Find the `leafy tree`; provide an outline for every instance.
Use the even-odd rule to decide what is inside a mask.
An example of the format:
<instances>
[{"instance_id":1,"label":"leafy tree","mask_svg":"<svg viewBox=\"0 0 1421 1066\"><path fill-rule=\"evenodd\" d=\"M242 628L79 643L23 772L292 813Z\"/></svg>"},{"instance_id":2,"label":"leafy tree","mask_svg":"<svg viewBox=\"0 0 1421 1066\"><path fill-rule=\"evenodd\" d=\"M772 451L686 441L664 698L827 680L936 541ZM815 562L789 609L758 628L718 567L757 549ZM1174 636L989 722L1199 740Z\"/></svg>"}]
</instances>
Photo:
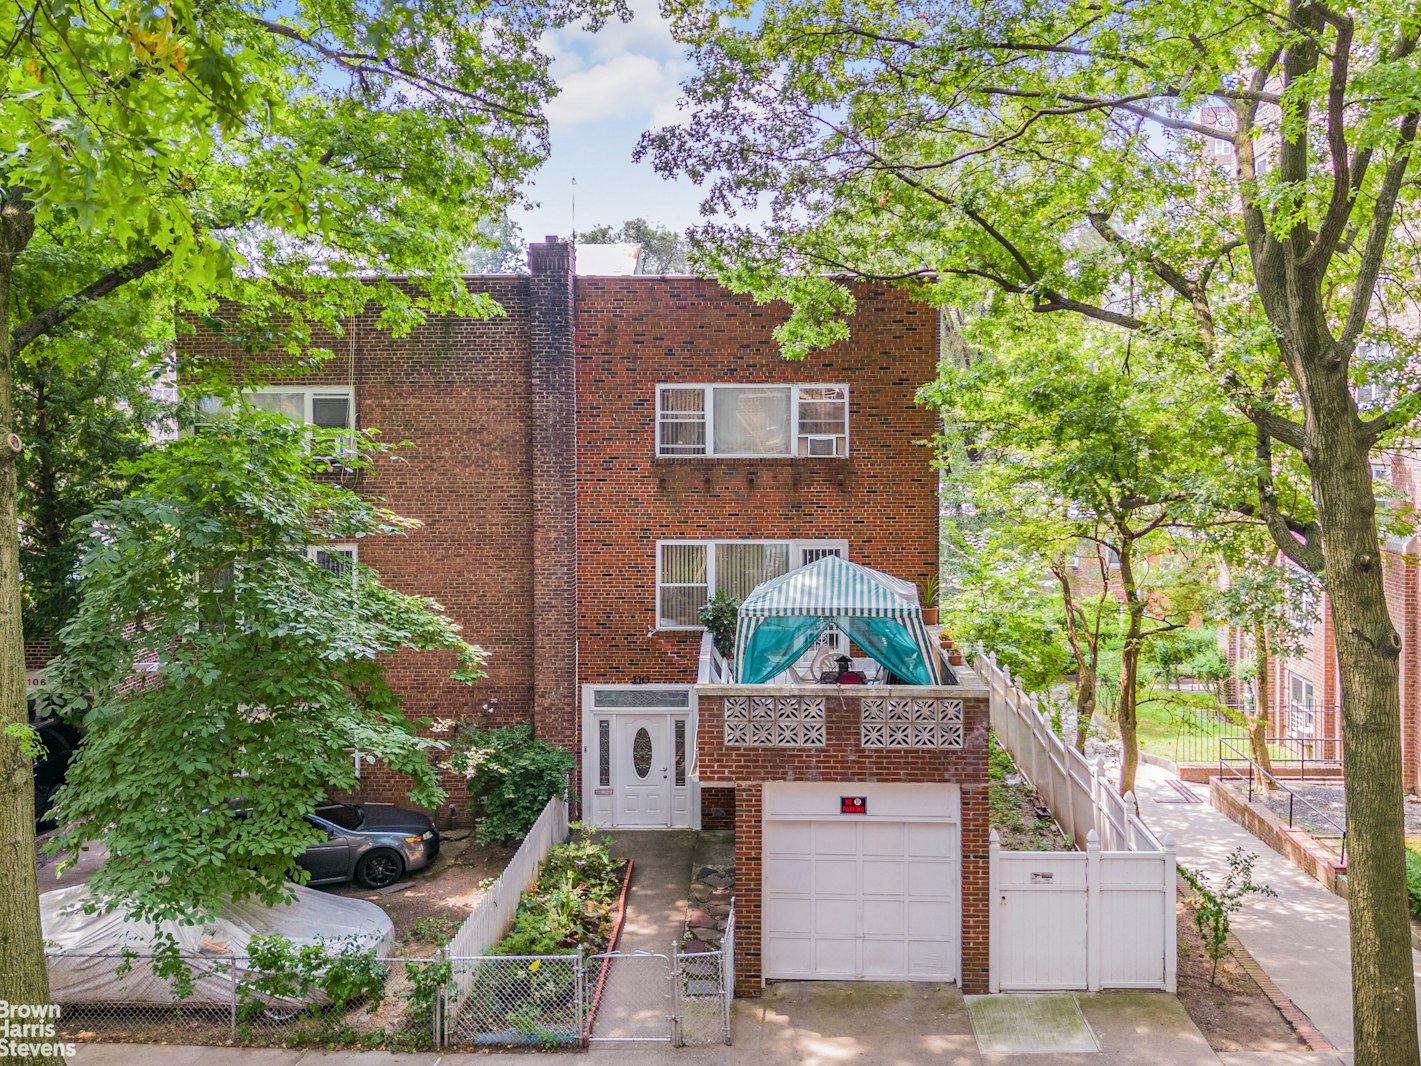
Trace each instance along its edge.
<instances>
[{"instance_id":1,"label":"leafy tree","mask_svg":"<svg viewBox=\"0 0 1421 1066\"><path fill-rule=\"evenodd\" d=\"M955 306L1013 304L1040 316L1083 316L1131 333L1169 338L1182 363L1229 399L1255 433L1252 505L1284 557L1324 578L1335 622L1348 767L1349 897L1358 1066L1415 1066L1419 1057L1404 888L1398 636L1386 609L1369 453L1406 435L1421 402L1416 386L1418 338L1403 323L1413 299L1417 246L1404 222L1421 196L1414 145L1421 114L1421 23L1413 5L1369 0L1343 8L1321 0L1227 0L1211 5L1082 0L1024 7L1012 0L896 5L780 0L750 8L739 0L702 0L675 6L675 29L695 50L687 122L642 142L660 170L707 182L709 210L759 206L765 227L704 226L693 235L707 264L731 285L795 305L779 336L791 355L844 334L845 276L901 282ZM1272 476L1281 453L1307 464L1311 501L1290 511ZM1396 401L1360 411L1351 388L1376 379L1379 351Z\"/></svg>"},{"instance_id":2,"label":"leafy tree","mask_svg":"<svg viewBox=\"0 0 1421 1066\"><path fill-rule=\"evenodd\" d=\"M490 315L494 304L460 285L463 252L479 220L500 216L548 149L543 105L555 90L542 44L549 29L581 19L593 28L611 13L627 14L620 0L510 1L494 6L421 0L393 5L337 5L299 0L280 9L236 0L151 7L80 0L57 6L13 8L0 33L7 62L0 123L0 443L0 588L0 716L12 726L25 723L16 505L16 458L25 444L14 432L14 363L39 337L52 336L80 311L148 275L161 275L177 307L214 309L214 293L231 296L244 311L222 327L235 339L302 357L315 326L339 333L346 316L375 301L386 329L406 330L427 311ZM34 870L19 861L0 884L0 997L15 1002L48 1002ZM0 844L22 856L32 847L31 789L20 741L7 729L0 736ZM14 299L40 261L35 234L56 247L102 249L102 257L72 275L51 303L17 313Z\"/></svg>"},{"instance_id":3,"label":"leafy tree","mask_svg":"<svg viewBox=\"0 0 1421 1066\"><path fill-rule=\"evenodd\" d=\"M965 523L952 522L946 531L945 562L949 578L944 604L943 628L966 646L978 645L995 653L997 657L1028 690L1046 689L1068 669L1070 658L1059 617L1060 611L1052 589L1044 584L1041 559L998 531L973 528Z\"/></svg>"},{"instance_id":4,"label":"leafy tree","mask_svg":"<svg viewBox=\"0 0 1421 1066\"><path fill-rule=\"evenodd\" d=\"M108 855L88 884L98 901L156 921L209 915L226 899L282 900L288 879L305 880L293 858L320 835L303 819L328 792L358 788L351 748L413 778L415 802L432 807L443 795L427 753L435 743L419 736L385 679L384 657L401 648L445 651L457 680L482 677L482 652L464 641L432 601L392 591L366 566L329 568L308 555L310 545L403 533L414 525L332 482L325 459L343 433L310 430L280 417L245 409L229 421L176 440L130 464L136 490L96 511L81 564L81 600L62 637L66 652L51 668L52 692L71 714L81 711L87 735L57 800L65 823L53 847L71 856L92 842L103 841ZM360 434L341 460L352 469L365 469L385 452ZM135 686L135 662L149 673Z\"/></svg>"},{"instance_id":5,"label":"leafy tree","mask_svg":"<svg viewBox=\"0 0 1421 1066\"><path fill-rule=\"evenodd\" d=\"M156 434L171 426L174 404L163 399L165 377L171 373L171 307L149 277L105 301L88 305L60 328L35 340L15 366L15 428L26 445L18 459L18 473L23 621L26 640L52 638L71 616L79 594L75 577L85 529L82 519L101 504L125 493L132 485L118 468L151 447ZM31 265L16 296L21 315L54 302L73 273L91 268L92 256L40 242L30 247Z\"/></svg>"},{"instance_id":6,"label":"leafy tree","mask_svg":"<svg viewBox=\"0 0 1421 1066\"><path fill-rule=\"evenodd\" d=\"M641 258L636 272L643 274L680 274L688 272L689 245L684 234L649 222L639 217L624 222L618 227L607 225L595 226L580 236L583 243L635 243L641 245Z\"/></svg>"},{"instance_id":7,"label":"leafy tree","mask_svg":"<svg viewBox=\"0 0 1421 1066\"><path fill-rule=\"evenodd\" d=\"M1301 654L1305 639L1319 620L1316 576L1279 560L1275 551L1262 551L1255 538L1251 553L1225 562L1225 583L1216 598L1214 612L1231 625L1242 629L1252 638L1253 660L1240 665L1241 679L1249 682L1252 696L1248 710L1249 751L1254 761L1271 774L1272 768L1267 738L1276 731L1271 722L1271 659ZM1272 783L1266 776L1260 786L1271 791Z\"/></svg>"},{"instance_id":8,"label":"leafy tree","mask_svg":"<svg viewBox=\"0 0 1421 1066\"><path fill-rule=\"evenodd\" d=\"M1117 719L1122 745L1121 792L1132 791L1138 758L1136 706L1141 658L1148 643L1187 624L1209 584L1192 560L1201 555L1196 540L1218 520L1231 481L1230 448L1240 443L1220 404L1203 389L1187 387L1143 345L1116 344L1089 327L1049 331L1036 322L1016 322L1009 333L994 321L986 328L995 352L964 365L944 364L937 382L923 390L923 397L945 410L943 445L955 496L972 500L979 513L992 518L1021 542L1033 537L1057 573L1074 633L1088 675L1098 661L1100 630L1111 584L1120 591L1123 615ZM1103 581L1091 621L1072 594L1079 575L1069 572L1066 558L1082 541L1093 546ZM1089 698L1077 704L1089 722ZM1121 368L1115 375L1100 372L1111 365Z\"/></svg>"},{"instance_id":9,"label":"leafy tree","mask_svg":"<svg viewBox=\"0 0 1421 1066\"><path fill-rule=\"evenodd\" d=\"M498 219L481 221L476 232L476 245L466 253L466 269L472 274L515 274L528 272L527 251L521 227L506 214Z\"/></svg>"}]
</instances>

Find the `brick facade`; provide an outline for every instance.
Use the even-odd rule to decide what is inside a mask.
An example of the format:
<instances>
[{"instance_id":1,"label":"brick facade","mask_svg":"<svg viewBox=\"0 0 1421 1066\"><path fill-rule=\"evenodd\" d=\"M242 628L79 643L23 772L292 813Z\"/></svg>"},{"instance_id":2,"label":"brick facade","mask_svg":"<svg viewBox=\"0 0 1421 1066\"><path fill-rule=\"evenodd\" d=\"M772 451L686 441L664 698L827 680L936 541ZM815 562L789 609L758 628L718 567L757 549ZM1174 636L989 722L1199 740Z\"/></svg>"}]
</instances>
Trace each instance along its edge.
<instances>
[{"instance_id":1,"label":"brick facade","mask_svg":"<svg viewBox=\"0 0 1421 1066\"><path fill-rule=\"evenodd\" d=\"M961 988L970 995L989 991L989 832L987 751L988 695L966 670L962 689L880 689L861 693L826 688L825 742L823 747L734 746L725 744L724 707L727 693L751 691L743 687L702 687L699 691L698 772L706 794L714 790L719 798L733 785L736 840L737 995L758 996L761 985L763 784L776 781L925 784L938 782L959 785L961 798ZM958 750L871 750L860 745L860 706L862 699L885 693L947 695L963 699L963 746ZM805 688L783 689L782 693L803 696ZM780 690L756 687L755 694L771 694Z\"/></svg>"},{"instance_id":2,"label":"brick facade","mask_svg":"<svg viewBox=\"0 0 1421 1066\"><path fill-rule=\"evenodd\" d=\"M356 427L378 428L384 441L410 443L393 458L381 458L371 470L349 478L351 488L384 499L390 510L423 523L405 537L371 538L359 544L359 561L376 569L391 587L436 599L470 640L489 651L488 677L471 687L449 680L454 658L446 653L402 653L391 657L389 679L411 715L503 724L532 719L534 706L534 518L532 424L533 390L530 280L525 277L478 278L477 290L489 292L505 308L505 317L483 320L435 317L400 339L376 329L377 309L353 319L344 338L319 338L336 355L308 373L280 376L280 384L352 386ZM182 354L223 359L251 370L253 358L215 332L202 330L178 337ZM409 784L398 775L367 763L362 768L363 797L378 801L403 801ZM448 778L449 802L465 809L462 781Z\"/></svg>"},{"instance_id":3,"label":"brick facade","mask_svg":"<svg viewBox=\"0 0 1421 1066\"><path fill-rule=\"evenodd\" d=\"M345 337L319 339L336 357L281 384L352 387L356 424L411 446L349 481L422 525L407 537L361 542L358 556L394 588L433 597L489 656L489 677L471 688L448 680L448 656L404 654L391 657L390 680L411 715L498 724L532 720L539 736L580 754L581 684L693 684L701 631L657 629L657 540L829 540L846 542L852 560L919 582L938 570L938 482L925 444L937 431L934 415L914 403L915 389L935 375L940 339L937 312L890 289L859 286L850 339L799 363L781 359L771 332L786 314L698 278L575 277L573 247L551 237L530 251L531 276L470 278L470 287L491 293L507 314L485 321L436 317L398 340L376 330L374 313L354 318ZM729 749L723 742L720 704L702 699L697 743L702 825L736 830L740 991L759 991L762 785L775 780L947 783L959 786L961 799L962 985L970 993L987 988L986 694L972 689L965 704L962 750L873 751L859 747L857 701L837 696L824 749ZM660 384L846 384L849 389L849 455L811 458L657 458L656 387ZM255 357L203 328L181 340L186 353L246 366ZM407 784L369 764L361 771L364 797L400 802ZM449 780L450 802L463 806L461 782Z\"/></svg>"},{"instance_id":4,"label":"brick facade","mask_svg":"<svg viewBox=\"0 0 1421 1066\"><path fill-rule=\"evenodd\" d=\"M701 640L701 631L656 630L656 546L658 539L844 539L852 560L917 582L938 571L937 479L924 445L937 430L934 415L914 402L915 389L935 376L939 341L937 312L893 289L859 287L851 339L799 362L782 359L771 333L787 314L781 307L761 307L704 279L635 276L577 278L578 516L579 581L591 593L580 598L579 682L692 682ZM656 386L673 383L848 383L850 390L850 455L845 458L656 458Z\"/></svg>"}]
</instances>

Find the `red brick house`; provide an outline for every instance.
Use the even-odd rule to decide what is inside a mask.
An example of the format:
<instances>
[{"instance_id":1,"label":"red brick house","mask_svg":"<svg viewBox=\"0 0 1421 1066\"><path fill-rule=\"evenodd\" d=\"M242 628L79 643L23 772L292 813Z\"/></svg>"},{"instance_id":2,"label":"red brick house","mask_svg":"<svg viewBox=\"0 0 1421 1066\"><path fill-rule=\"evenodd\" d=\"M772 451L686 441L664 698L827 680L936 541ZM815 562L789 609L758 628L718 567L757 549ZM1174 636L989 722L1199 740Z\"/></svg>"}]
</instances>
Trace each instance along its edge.
<instances>
[{"instance_id":1,"label":"red brick house","mask_svg":"<svg viewBox=\"0 0 1421 1066\"><path fill-rule=\"evenodd\" d=\"M970 993L987 990L987 693L967 671L954 686L727 686L706 672L708 642L696 611L717 590L742 597L758 584L829 553L916 582L937 571L938 485L926 448L935 418L913 402L916 387L934 376L941 342L937 312L891 289L859 287L851 339L801 363L782 360L771 332L785 314L698 278L576 275L572 246L552 238L530 249L531 275L482 277L470 282L502 303L506 316L482 322L438 317L399 340L375 331L373 314L356 321L318 372L261 390L260 403L323 424L378 427L385 439L412 441L402 460L354 477L352 486L425 523L408 538L324 548L355 553L395 588L434 597L490 655L488 679L472 687L451 683L438 656L396 656L390 677L412 715L490 722L533 721L538 736L579 754L583 818L612 828L734 827L737 839L738 989L752 995L765 977L812 977L953 980ZM403 785L380 767L364 766L361 777L368 798L399 799ZM183 337L183 347L202 356L242 357L214 331ZM727 727L727 718L755 714L776 726L750 743ZM874 731L873 722L902 720L901 732Z\"/></svg>"}]
</instances>

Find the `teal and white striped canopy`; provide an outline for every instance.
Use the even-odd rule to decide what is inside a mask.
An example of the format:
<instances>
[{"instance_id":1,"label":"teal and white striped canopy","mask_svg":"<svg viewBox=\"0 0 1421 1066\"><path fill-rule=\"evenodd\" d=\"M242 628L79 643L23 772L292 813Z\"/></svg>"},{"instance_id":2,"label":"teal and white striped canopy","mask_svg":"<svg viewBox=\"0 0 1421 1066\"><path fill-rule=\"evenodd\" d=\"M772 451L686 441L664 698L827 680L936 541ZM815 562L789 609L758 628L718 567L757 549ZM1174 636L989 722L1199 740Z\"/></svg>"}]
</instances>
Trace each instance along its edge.
<instances>
[{"instance_id":1,"label":"teal and white striped canopy","mask_svg":"<svg viewBox=\"0 0 1421 1066\"><path fill-rule=\"evenodd\" d=\"M924 685L940 684L936 654L923 623L916 586L888 574L830 555L758 585L740 605L736 639L736 679L743 684L759 684L777 676L804 654L829 624L835 625L868 654L906 683Z\"/></svg>"}]
</instances>

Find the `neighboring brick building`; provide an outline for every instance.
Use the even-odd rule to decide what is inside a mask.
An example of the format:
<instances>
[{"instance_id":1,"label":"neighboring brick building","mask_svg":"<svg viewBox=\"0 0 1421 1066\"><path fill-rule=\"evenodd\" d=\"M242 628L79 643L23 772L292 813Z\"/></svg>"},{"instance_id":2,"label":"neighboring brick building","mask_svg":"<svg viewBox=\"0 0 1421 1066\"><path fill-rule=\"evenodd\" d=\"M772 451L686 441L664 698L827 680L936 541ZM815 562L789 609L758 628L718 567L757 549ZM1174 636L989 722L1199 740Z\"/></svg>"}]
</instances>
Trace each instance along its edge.
<instances>
[{"instance_id":1,"label":"neighboring brick building","mask_svg":"<svg viewBox=\"0 0 1421 1066\"><path fill-rule=\"evenodd\" d=\"M786 312L688 277L577 277L572 247L552 238L530 250L530 276L480 277L470 284L501 302L507 316L483 322L437 317L398 341L374 330L374 314L357 319L331 359L312 374L263 389L262 402L315 421L378 428L386 440L409 440L401 462L382 461L352 485L425 524L409 537L359 544L359 557L400 590L433 596L489 655L489 678L469 688L446 679L450 663L438 655L401 654L391 661L391 681L412 715L484 722L533 721L538 736L578 753L584 818L621 827L733 825L737 832L740 990L753 993L764 974L959 980L967 992L987 989L986 695L969 674L955 687L863 689L883 705L866 712L857 698L829 698L816 738L731 745L723 721L725 702L747 687L705 686L707 645L696 611L715 590L743 596L763 581L830 553L917 582L937 572L938 482L925 446L937 423L913 396L936 372L941 336L936 312L892 289L859 286L850 339L801 363L782 360L771 333ZM761 868L788 860L800 833L812 850L854 839L852 890L828 883L810 911L856 900L894 929L834 935L798 932L774 918L765 936L779 960L761 958L762 888L772 919L790 887ZM873 745L859 728L873 714L935 717L923 741ZM800 713L835 689L756 687L770 713ZM367 764L361 776L367 798L400 799L403 783ZM213 333L200 331L183 345L207 357L243 358ZM864 815L839 814L840 792L868 798Z\"/></svg>"}]
</instances>

